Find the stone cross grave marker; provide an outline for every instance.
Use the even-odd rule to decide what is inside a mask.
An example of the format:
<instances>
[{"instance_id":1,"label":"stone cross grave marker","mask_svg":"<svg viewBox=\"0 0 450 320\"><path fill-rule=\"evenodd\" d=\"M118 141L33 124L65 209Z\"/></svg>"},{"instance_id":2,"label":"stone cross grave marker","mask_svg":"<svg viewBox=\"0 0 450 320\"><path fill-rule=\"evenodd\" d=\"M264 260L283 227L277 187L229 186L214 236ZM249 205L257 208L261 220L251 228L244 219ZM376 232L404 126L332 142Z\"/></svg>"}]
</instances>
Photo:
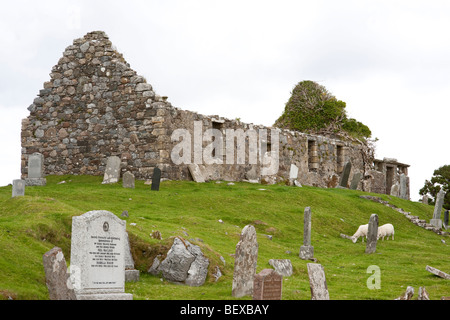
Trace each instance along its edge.
<instances>
[{"instance_id":1,"label":"stone cross grave marker","mask_svg":"<svg viewBox=\"0 0 450 320\"><path fill-rule=\"evenodd\" d=\"M323 266L321 264L313 263L307 263L307 267L308 273L311 292L311 300L329 300L329 294L327 286L326 279Z\"/></svg>"},{"instance_id":2,"label":"stone cross grave marker","mask_svg":"<svg viewBox=\"0 0 450 320\"><path fill-rule=\"evenodd\" d=\"M72 232L70 268L71 278L75 291L78 300L132 300L132 294L128 294L124 292L125 280L125 260L126 222L122 220L109 211L103 210L95 210L72 218Z\"/></svg>"},{"instance_id":3,"label":"stone cross grave marker","mask_svg":"<svg viewBox=\"0 0 450 320\"><path fill-rule=\"evenodd\" d=\"M55 247L43 255L43 263L46 279L46 285L49 292L49 296L50 300L76 300L76 296L69 278L69 275L67 271L67 267L63 252L60 247Z\"/></svg>"},{"instance_id":4,"label":"stone cross grave marker","mask_svg":"<svg viewBox=\"0 0 450 320\"><path fill-rule=\"evenodd\" d=\"M31 154L28 159L28 175L26 179L25 180L27 186L42 186L46 185L46 179L44 176L44 158L42 154L37 152L32 154Z\"/></svg>"},{"instance_id":5,"label":"stone cross grave marker","mask_svg":"<svg viewBox=\"0 0 450 320\"><path fill-rule=\"evenodd\" d=\"M349 177L351 169L351 163L349 162L348 161L344 168L343 173L342 173L339 185L340 187L347 188Z\"/></svg>"},{"instance_id":6,"label":"stone cross grave marker","mask_svg":"<svg viewBox=\"0 0 450 320\"><path fill-rule=\"evenodd\" d=\"M122 183L124 188L130 188L134 189L135 187L135 175L128 171L123 174Z\"/></svg>"},{"instance_id":7,"label":"stone cross grave marker","mask_svg":"<svg viewBox=\"0 0 450 320\"><path fill-rule=\"evenodd\" d=\"M20 196L24 196L25 194L25 180L18 179L14 179L16 180L13 180L12 191L12 197Z\"/></svg>"},{"instance_id":8,"label":"stone cross grave marker","mask_svg":"<svg viewBox=\"0 0 450 320\"><path fill-rule=\"evenodd\" d=\"M234 269L232 287L232 296L237 298L252 294L253 290L253 278L256 272L256 268L258 252L258 245L255 227L251 225L246 225L243 229L240 236L240 240L236 246Z\"/></svg>"},{"instance_id":9,"label":"stone cross grave marker","mask_svg":"<svg viewBox=\"0 0 450 320\"><path fill-rule=\"evenodd\" d=\"M304 260L308 260L312 258L313 258L314 249L311 245L311 209L310 207L306 207L304 211L304 227L303 240L303 244L300 248L300 250L299 257Z\"/></svg>"},{"instance_id":10,"label":"stone cross grave marker","mask_svg":"<svg viewBox=\"0 0 450 320\"><path fill-rule=\"evenodd\" d=\"M355 190L356 190L361 179L361 174L362 176L361 172L358 172L354 174L351 182L350 189Z\"/></svg>"},{"instance_id":11,"label":"stone cross grave marker","mask_svg":"<svg viewBox=\"0 0 450 320\"><path fill-rule=\"evenodd\" d=\"M254 276L253 287L253 300L281 300L282 296L282 282L283 276L279 274L273 269L263 269L262 271Z\"/></svg>"},{"instance_id":12,"label":"stone cross grave marker","mask_svg":"<svg viewBox=\"0 0 450 320\"><path fill-rule=\"evenodd\" d=\"M153 172L152 181L151 190L158 191L159 191L160 184L161 178L161 170L157 167L155 167Z\"/></svg>"},{"instance_id":13,"label":"stone cross grave marker","mask_svg":"<svg viewBox=\"0 0 450 320\"><path fill-rule=\"evenodd\" d=\"M376 249L378 230L378 215L373 213L370 217L368 226L368 230L366 248L365 253L375 253Z\"/></svg>"},{"instance_id":14,"label":"stone cross grave marker","mask_svg":"<svg viewBox=\"0 0 450 320\"><path fill-rule=\"evenodd\" d=\"M119 181L120 177L120 158L117 156L111 156L107 158L106 168L105 169L103 181L102 183L105 184L116 183Z\"/></svg>"},{"instance_id":15,"label":"stone cross grave marker","mask_svg":"<svg viewBox=\"0 0 450 320\"><path fill-rule=\"evenodd\" d=\"M440 218L444 200L445 195L445 191L441 188L436 197L436 203L434 209L433 218L430 220L430 224L438 228L442 228L442 221Z\"/></svg>"}]
</instances>

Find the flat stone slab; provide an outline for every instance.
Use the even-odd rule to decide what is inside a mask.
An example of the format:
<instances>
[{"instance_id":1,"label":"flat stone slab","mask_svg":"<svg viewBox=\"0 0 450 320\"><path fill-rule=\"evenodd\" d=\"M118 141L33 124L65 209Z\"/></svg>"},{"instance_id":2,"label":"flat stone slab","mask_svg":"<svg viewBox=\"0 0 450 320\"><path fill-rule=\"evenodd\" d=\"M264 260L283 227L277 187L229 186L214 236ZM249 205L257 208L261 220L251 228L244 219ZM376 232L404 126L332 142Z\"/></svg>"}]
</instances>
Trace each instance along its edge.
<instances>
[{"instance_id":1,"label":"flat stone slab","mask_svg":"<svg viewBox=\"0 0 450 320\"><path fill-rule=\"evenodd\" d=\"M194 181L200 183L205 182L205 180L201 171L198 165L196 164L189 164L188 167L189 171L191 174Z\"/></svg>"},{"instance_id":2,"label":"flat stone slab","mask_svg":"<svg viewBox=\"0 0 450 320\"><path fill-rule=\"evenodd\" d=\"M293 272L292 262L288 259L271 259L270 258L269 263L274 268L277 273L283 276L291 276Z\"/></svg>"},{"instance_id":3,"label":"flat stone slab","mask_svg":"<svg viewBox=\"0 0 450 320\"><path fill-rule=\"evenodd\" d=\"M426 268L427 271L435 275L445 279L450 280L450 275L433 267L427 265Z\"/></svg>"}]
</instances>

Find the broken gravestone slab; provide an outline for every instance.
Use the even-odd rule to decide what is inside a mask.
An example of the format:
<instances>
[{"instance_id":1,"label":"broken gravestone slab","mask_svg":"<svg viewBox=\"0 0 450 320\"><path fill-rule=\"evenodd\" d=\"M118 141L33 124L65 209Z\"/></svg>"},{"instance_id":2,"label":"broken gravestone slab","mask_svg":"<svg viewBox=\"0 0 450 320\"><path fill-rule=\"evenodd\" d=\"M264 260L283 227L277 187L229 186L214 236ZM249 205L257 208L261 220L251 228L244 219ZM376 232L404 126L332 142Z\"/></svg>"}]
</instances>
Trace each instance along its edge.
<instances>
[{"instance_id":1,"label":"broken gravestone slab","mask_svg":"<svg viewBox=\"0 0 450 320\"><path fill-rule=\"evenodd\" d=\"M162 274L163 278L171 282L189 285L190 286L200 286L204 284L208 271L209 261L203 254L199 246L191 244L189 241L176 237L172 246L167 253L166 257L162 262L157 256L154 260L153 263L148 272L154 275Z\"/></svg>"},{"instance_id":2,"label":"broken gravestone slab","mask_svg":"<svg viewBox=\"0 0 450 320\"><path fill-rule=\"evenodd\" d=\"M269 263L273 268L274 266L275 271L279 274L286 277L291 276L293 272L292 262L288 259L271 259L270 258Z\"/></svg>"},{"instance_id":3,"label":"broken gravestone slab","mask_svg":"<svg viewBox=\"0 0 450 320\"><path fill-rule=\"evenodd\" d=\"M43 263L46 279L46 284L49 292L49 296L50 300L76 300L76 296L70 281L65 258L61 248L55 247L43 255Z\"/></svg>"},{"instance_id":4,"label":"broken gravestone slab","mask_svg":"<svg viewBox=\"0 0 450 320\"><path fill-rule=\"evenodd\" d=\"M427 271L435 275L445 279L450 280L450 274L448 274L444 272L433 267L427 265L426 268Z\"/></svg>"},{"instance_id":5,"label":"broken gravestone slab","mask_svg":"<svg viewBox=\"0 0 450 320\"><path fill-rule=\"evenodd\" d=\"M329 295L323 266L321 264L313 263L307 263L307 267L308 273L311 292L311 300L329 300Z\"/></svg>"},{"instance_id":6,"label":"broken gravestone slab","mask_svg":"<svg viewBox=\"0 0 450 320\"><path fill-rule=\"evenodd\" d=\"M120 165L121 159L117 156L110 156L109 158L108 156L103 180L102 184L116 183L119 181L120 177Z\"/></svg>"}]
</instances>

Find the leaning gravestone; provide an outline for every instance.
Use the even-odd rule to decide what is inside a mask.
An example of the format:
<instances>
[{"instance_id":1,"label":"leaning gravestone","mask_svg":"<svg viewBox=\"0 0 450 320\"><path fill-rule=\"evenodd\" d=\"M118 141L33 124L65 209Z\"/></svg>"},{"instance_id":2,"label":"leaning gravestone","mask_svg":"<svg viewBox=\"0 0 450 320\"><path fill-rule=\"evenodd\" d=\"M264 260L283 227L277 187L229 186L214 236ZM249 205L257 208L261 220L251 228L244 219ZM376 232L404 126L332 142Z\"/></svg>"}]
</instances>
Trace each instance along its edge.
<instances>
[{"instance_id":1,"label":"leaning gravestone","mask_svg":"<svg viewBox=\"0 0 450 320\"><path fill-rule=\"evenodd\" d=\"M234 269L232 287L232 296L237 298L252 294L253 290L253 278L256 272L256 268L258 252L258 243L255 229L252 225L248 225L243 228L240 236L240 240L236 246Z\"/></svg>"},{"instance_id":2,"label":"leaning gravestone","mask_svg":"<svg viewBox=\"0 0 450 320\"><path fill-rule=\"evenodd\" d=\"M75 291L78 300L131 300L133 296L124 292L125 276L125 260L126 222L122 220L109 211L101 210L95 210L72 218L72 232L70 268L71 278Z\"/></svg>"},{"instance_id":3,"label":"leaning gravestone","mask_svg":"<svg viewBox=\"0 0 450 320\"><path fill-rule=\"evenodd\" d=\"M377 239L378 231L378 218L377 214L372 214L370 217L368 227L367 241L365 253L374 253L376 250Z\"/></svg>"},{"instance_id":4,"label":"leaning gravestone","mask_svg":"<svg viewBox=\"0 0 450 320\"><path fill-rule=\"evenodd\" d=\"M329 300L329 294L327 286L326 279L323 266L321 264L313 263L307 263L307 267L308 273L311 292L311 300Z\"/></svg>"},{"instance_id":5,"label":"leaning gravestone","mask_svg":"<svg viewBox=\"0 0 450 320\"><path fill-rule=\"evenodd\" d=\"M303 244L300 248L299 257L304 260L308 260L312 258L313 258L314 248L311 244L311 209L310 207L306 207L304 211L304 223Z\"/></svg>"},{"instance_id":6,"label":"leaning gravestone","mask_svg":"<svg viewBox=\"0 0 450 320\"><path fill-rule=\"evenodd\" d=\"M253 300L281 300L282 296L282 281L283 277L274 270L272 269L263 269L262 271L254 276L253 287Z\"/></svg>"},{"instance_id":7,"label":"leaning gravestone","mask_svg":"<svg viewBox=\"0 0 450 320\"><path fill-rule=\"evenodd\" d=\"M361 172L358 172L354 174L351 182L350 189L355 190L356 190L361 179L361 174L362 176Z\"/></svg>"},{"instance_id":8,"label":"leaning gravestone","mask_svg":"<svg viewBox=\"0 0 450 320\"><path fill-rule=\"evenodd\" d=\"M140 276L140 272L134 268L134 260L131 253L129 238L127 231L126 233L125 252L125 282L134 282L139 281Z\"/></svg>"},{"instance_id":9,"label":"leaning gravestone","mask_svg":"<svg viewBox=\"0 0 450 320\"><path fill-rule=\"evenodd\" d=\"M440 218L444 200L445 195L445 191L441 188L436 197L436 203L434 209L433 218L430 220L430 224L438 228L442 228L442 221Z\"/></svg>"},{"instance_id":10,"label":"leaning gravestone","mask_svg":"<svg viewBox=\"0 0 450 320\"><path fill-rule=\"evenodd\" d=\"M76 296L71 284L70 281L65 258L61 248L55 247L43 255L43 263L46 279L46 285L49 292L49 296L50 300L76 300Z\"/></svg>"},{"instance_id":11,"label":"leaning gravestone","mask_svg":"<svg viewBox=\"0 0 450 320\"><path fill-rule=\"evenodd\" d=\"M12 197L20 196L24 196L25 192L25 181L20 179L15 179L14 181L13 179L12 192Z\"/></svg>"},{"instance_id":12,"label":"leaning gravestone","mask_svg":"<svg viewBox=\"0 0 450 320\"><path fill-rule=\"evenodd\" d=\"M135 175L128 171L123 174L122 182L124 188L130 188L134 189L135 187Z\"/></svg>"},{"instance_id":13,"label":"leaning gravestone","mask_svg":"<svg viewBox=\"0 0 450 320\"><path fill-rule=\"evenodd\" d=\"M345 188L347 188L349 178L351 169L351 164L350 162L346 162L348 163L346 164L342 174L340 180L339 186Z\"/></svg>"},{"instance_id":14,"label":"leaning gravestone","mask_svg":"<svg viewBox=\"0 0 450 320\"><path fill-rule=\"evenodd\" d=\"M28 159L28 176L25 180L26 185L29 186L42 186L46 185L46 179L44 176L44 158L42 154L37 152L32 154L31 154Z\"/></svg>"},{"instance_id":15,"label":"leaning gravestone","mask_svg":"<svg viewBox=\"0 0 450 320\"><path fill-rule=\"evenodd\" d=\"M188 166L189 172L190 172L192 177L195 182L199 182L200 183L205 182L205 180L199 166L196 164L190 164Z\"/></svg>"},{"instance_id":16,"label":"leaning gravestone","mask_svg":"<svg viewBox=\"0 0 450 320\"><path fill-rule=\"evenodd\" d=\"M116 183L119 181L120 177L120 158L117 156L109 156L107 160L104 176L102 184Z\"/></svg>"},{"instance_id":17,"label":"leaning gravestone","mask_svg":"<svg viewBox=\"0 0 450 320\"><path fill-rule=\"evenodd\" d=\"M161 178L161 170L157 167L155 167L153 172L152 181L151 190L159 191L160 184Z\"/></svg>"},{"instance_id":18,"label":"leaning gravestone","mask_svg":"<svg viewBox=\"0 0 450 320\"><path fill-rule=\"evenodd\" d=\"M292 262L288 259L271 259L270 258L269 263L274 268L277 273L283 276L291 276L293 272Z\"/></svg>"}]
</instances>

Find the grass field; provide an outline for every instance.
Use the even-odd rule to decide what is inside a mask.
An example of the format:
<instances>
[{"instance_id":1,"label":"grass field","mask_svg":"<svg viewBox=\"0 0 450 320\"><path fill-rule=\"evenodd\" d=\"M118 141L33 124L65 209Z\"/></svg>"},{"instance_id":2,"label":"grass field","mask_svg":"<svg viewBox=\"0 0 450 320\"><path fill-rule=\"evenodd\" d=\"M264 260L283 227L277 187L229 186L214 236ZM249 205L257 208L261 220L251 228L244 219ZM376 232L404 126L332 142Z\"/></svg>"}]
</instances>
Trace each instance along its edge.
<instances>
[{"instance_id":1,"label":"grass field","mask_svg":"<svg viewBox=\"0 0 450 320\"><path fill-rule=\"evenodd\" d=\"M299 259L298 253L303 241L303 213L306 206L312 209L312 242L315 258L324 266L330 298L334 300L346 300L395 299L412 285L418 293L419 286L425 286L431 299L439 299L443 296L450 296L450 281L435 276L425 270L427 264L450 274L450 236L441 236L414 225L400 213L383 205L359 197L364 192L342 189L324 189L304 186L300 188L280 185L261 185L241 182L232 186L222 183L209 182L200 184L187 181L163 181L159 191L153 191L142 181L136 181L136 189L124 189L121 184L101 185L102 177L82 176L48 176L45 187L27 187L25 197L11 198L11 186L0 187L0 299L49 299L41 256L55 246L61 247L69 264L72 216L79 215L91 210L109 210L126 221L136 267L141 271L140 282L126 284L126 292L133 294L134 299L169 300L232 300L231 289L235 248L242 228L248 224L255 225L259 246L257 272L270 267L268 259L291 259L295 274L283 279L283 300L311 300L306 264L310 262ZM154 257L164 248L169 247L174 236L180 236L200 246L210 261L210 273L205 284L199 287L176 285L146 273ZM376 254L365 254L365 243L351 241L340 237L341 233L352 235L361 224L367 224L371 213L379 214L379 224L392 223L395 228L395 241L378 241ZM385 195L373 194L428 221L432 216L434 207ZM366 281L371 275L366 269L374 264L381 269L381 289L369 290ZM216 283L211 274L215 266L219 266L223 275ZM163 240L152 239L151 233L156 230L161 232ZM123 210L128 210L129 218L121 217Z\"/></svg>"}]
</instances>

